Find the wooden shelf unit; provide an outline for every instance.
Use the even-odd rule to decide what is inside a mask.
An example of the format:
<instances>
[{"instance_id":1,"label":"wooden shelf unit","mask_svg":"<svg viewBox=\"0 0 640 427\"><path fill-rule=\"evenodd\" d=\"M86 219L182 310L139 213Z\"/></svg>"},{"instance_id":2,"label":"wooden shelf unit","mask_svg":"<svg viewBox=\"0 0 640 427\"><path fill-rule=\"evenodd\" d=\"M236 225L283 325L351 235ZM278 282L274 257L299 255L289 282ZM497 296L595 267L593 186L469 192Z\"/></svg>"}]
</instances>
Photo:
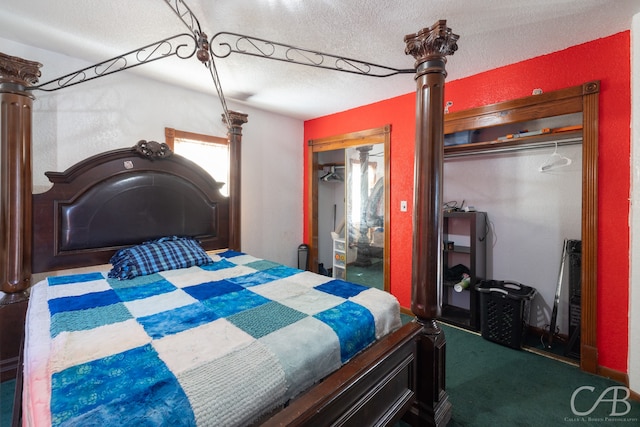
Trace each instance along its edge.
<instances>
[{"instance_id":1,"label":"wooden shelf unit","mask_svg":"<svg viewBox=\"0 0 640 427\"><path fill-rule=\"evenodd\" d=\"M466 266L470 272L470 286L460 292L454 291L454 286L458 281L451 281L443 280L443 298L442 319L457 326L476 331L480 330L479 315L479 300L475 286L480 280L486 279L486 240L489 232L487 214L483 212L445 212L443 216L443 241L452 242L453 246L449 249L446 244L443 250L443 267L444 271L459 264Z\"/></svg>"}]
</instances>

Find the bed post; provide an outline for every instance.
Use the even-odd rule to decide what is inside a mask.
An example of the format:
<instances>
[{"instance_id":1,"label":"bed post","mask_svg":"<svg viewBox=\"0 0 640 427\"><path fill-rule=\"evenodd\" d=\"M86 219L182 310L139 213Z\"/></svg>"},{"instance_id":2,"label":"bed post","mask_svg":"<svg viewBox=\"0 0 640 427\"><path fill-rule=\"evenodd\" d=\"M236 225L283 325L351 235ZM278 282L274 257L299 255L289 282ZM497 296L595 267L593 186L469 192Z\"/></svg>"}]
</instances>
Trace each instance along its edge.
<instances>
[{"instance_id":1,"label":"bed post","mask_svg":"<svg viewBox=\"0 0 640 427\"><path fill-rule=\"evenodd\" d=\"M430 27L405 37L405 52L415 57L417 91L416 102L416 130L414 176L413 248L412 271L412 311L423 328L422 334L418 342L418 359L422 364L418 374L417 395L418 405L412 409L409 415L418 418L414 425L428 425L445 426L451 417L452 407L445 388L445 365L446 343L444 334L436 320L441 315L442 251L442 180L444 135L443 108L446 55L453 54L457 48L458 36L451 33L444 20L440 20Z\"/></svg>"},{"instance_id":2,"label":"bed post","mask_svg":"<svg viewBox=\"0 0 640 427\"><path fill-rule=\"evenodd\" d=\"M22 293L30 286L31 266L31 239L32 227L31 204L32 183L31 154L32 132L32 102L35 97L26 89L38 82L41 64L0 53L0 126L1 130L0 147L0 268L1 290L9 295L3 299L13 300L23 298Z\"/></svg>"},{"instance_id":3,"label":"bed post","mask_svg":"<svg viewBox=\"0 0 640 427\"><path fill-rule=\"evenodd\" d=\"M241 247L240 220L241 222L241 155L242 125L248 121L246 114L233 111L229 111L228 115L230 123L226 123L226 119L224 113L222 116L223 121L228 127L228 136L230 147L230 176L229 180L230 210L230 216L229 220L230 224L229 249L240 251Z\"/></svg>"}]
</instances>

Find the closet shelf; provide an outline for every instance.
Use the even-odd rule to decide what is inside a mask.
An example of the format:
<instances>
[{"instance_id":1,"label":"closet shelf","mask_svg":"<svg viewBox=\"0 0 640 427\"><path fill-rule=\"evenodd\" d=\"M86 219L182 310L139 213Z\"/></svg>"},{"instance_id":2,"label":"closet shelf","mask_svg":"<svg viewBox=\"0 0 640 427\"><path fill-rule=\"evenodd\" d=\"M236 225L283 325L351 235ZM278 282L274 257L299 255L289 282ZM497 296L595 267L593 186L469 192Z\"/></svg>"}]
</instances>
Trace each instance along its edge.
<instances>
[{"instance_id":1,"label":"closet shelf","mask_svg":"<svg viewBox=\"0 0 640 427\"><path fill-rule=\"evenodd\" d=\"M506 152L537 148L544 148L564 145L579 144L582 142L582 130L569 132L554 133L503 140L484 141L465 144L445 146L444 151L445 158L501 152Z\"/></svg>"}]
</instances>

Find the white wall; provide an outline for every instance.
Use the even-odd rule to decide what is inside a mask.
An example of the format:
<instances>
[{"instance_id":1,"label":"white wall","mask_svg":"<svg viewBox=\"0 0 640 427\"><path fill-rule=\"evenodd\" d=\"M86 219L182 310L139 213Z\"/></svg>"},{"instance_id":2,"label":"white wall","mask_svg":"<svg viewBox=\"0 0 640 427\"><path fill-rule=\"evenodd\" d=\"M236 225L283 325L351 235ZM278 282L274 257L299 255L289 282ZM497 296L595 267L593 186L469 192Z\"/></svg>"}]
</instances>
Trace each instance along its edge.
<instances>
[{"instance_id":1,"label":"white wall","mask_svg":"<svg viewBox=\"0 0 640 427\"><path fill-rule=\"evenodd\" d=\"M630 248L630 290L629 337L628 358L629 364L628 369L630 388L640 394L640 250L640 209L636 208L640 201L640 13L633 16L631 31L631 68L632 72L631 81L631 94L632 106L631 129L632 133L631 150L631 177Z\"/></svg>"},{"instance_id":2,"label":"white wall","mask_svg":"<svg viewBox=\"0 0 640 427\"><path fill-rule=\"evenodd\" d=\"M140 139L164 141L164 127L226 137L226 129L221 120L221 109L218 98L211 94L203 94L142 77L137 73L126 71L51 93L39 91L35 93L33 120L33 156L34 188L38 191L49 186L44 171L62 171L88 156L111 149L134 146ZM248 123L243 126L242 157L242 239L241 243L243 251L292 266L297 266L297 247L302 241L303 195L303 121L236 104L228 100L229 109L248 113ZM6 40L0 39L0 52L43 63L41 83L89 65L79 60Z\"/></svg>"},{"instance_id":3,"label":"white wall","mask_svg":"<svg viewBox=\"0 0 640 427\"><path fill-rule=\"evenodd\" d=\"M487 279L512 280L535 288L537 293L530 305L530 323L541 328L549 324L558 278L564 238L581 240L581 145L559 146L558 152L572 160L571 165L549 172L539 172L539 167L545 163L555 148L540 148L508 153L470 156L445 160L443 198L445 202L456 201L486 212L490 223L490 230L487 242ZM558 313L558 324L561 333L568 333L568 261L565 266L564 279Z\"/></svg>"}]
</instances>

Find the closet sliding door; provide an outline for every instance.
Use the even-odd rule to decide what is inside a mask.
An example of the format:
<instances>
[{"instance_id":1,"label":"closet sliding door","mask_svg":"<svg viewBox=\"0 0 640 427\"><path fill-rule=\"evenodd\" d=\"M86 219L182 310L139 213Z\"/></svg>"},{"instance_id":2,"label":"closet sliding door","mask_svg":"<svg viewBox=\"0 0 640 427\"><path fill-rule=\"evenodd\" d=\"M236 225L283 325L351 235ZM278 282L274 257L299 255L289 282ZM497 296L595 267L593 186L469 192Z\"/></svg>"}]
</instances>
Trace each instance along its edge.
<instances>
[{"instance_id":1,"label":"closet sliding door","mask_svg":"<svg viewBox=\"0 0 640 427\"><path fill-rule=\"evenodd\" d=\"M389 158L390 126L309 141L309 170L307 177L309 195L308 200L309 219L307 225L310 249L309 253L310 267L313 271L330 273L335 277L380 288L389 291L389 186L390 162ZM327 228L326 212L333 208L333 227ZM336 267L333 258L342 255ZM328 251L328 246L335 250ZM339 249L336 253L336 243Z\"/></svg>"}]
</instances>

